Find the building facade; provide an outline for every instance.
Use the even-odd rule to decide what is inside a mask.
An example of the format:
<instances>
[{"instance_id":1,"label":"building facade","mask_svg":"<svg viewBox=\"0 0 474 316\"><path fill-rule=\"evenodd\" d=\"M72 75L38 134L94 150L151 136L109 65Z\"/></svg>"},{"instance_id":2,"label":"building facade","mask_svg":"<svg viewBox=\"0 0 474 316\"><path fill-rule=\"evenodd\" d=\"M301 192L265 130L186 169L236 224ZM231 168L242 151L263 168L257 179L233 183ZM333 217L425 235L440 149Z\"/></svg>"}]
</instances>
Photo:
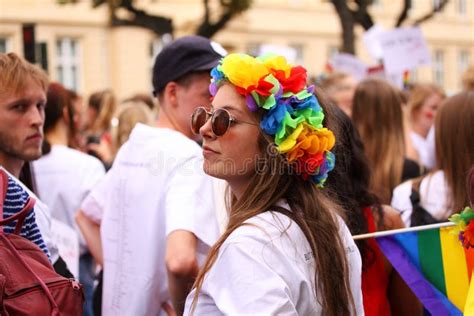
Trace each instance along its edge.
<instances>
[{"instance_id":1,"label":"building facade","mask_svg":"<svg viewBox=\"0 0 474 316\"><path fill-rule=\"evenodd\" d=\"M150 78L153 58L170 37L157 38L152 32L141 28L131 27L110 28L108 22L108 8L104 6L93 9L90 0L81 0L74 4L60 5L57 0L0 0L0 52L16 52L23 55L23 24L34 24L36 42L40 46L41 59L53 81L58 81L86 96L95 91L107 88L113 89L121 99L138 92L151 92ZM323 71L330 56L337 51L341 41L339 21L332 4L327 0L254 0L253 7L230 22L225 29L216 34L214 39L230 51L256 53L265 43L292 48L296 62L304 64L313 76ZM442 86L451 94L460 90L460 76L469 64L474 62L474 2L467 0L451 0L441 13L421 25L431 54L432 65L418 68L413 74L416 81L434 82ZM202 0L137 0L138 5L148 12L158 14L172 18L176 37L193 33L203 14ZM370 9L375 22L387 29L392 29L404 1L376 0ZM429 11L434 0L413 0L413 6L407 23ZM369 65L373 63L362 41L363 29L356 27L356 48L358 57Z\"/></svg>"}]
</instances>

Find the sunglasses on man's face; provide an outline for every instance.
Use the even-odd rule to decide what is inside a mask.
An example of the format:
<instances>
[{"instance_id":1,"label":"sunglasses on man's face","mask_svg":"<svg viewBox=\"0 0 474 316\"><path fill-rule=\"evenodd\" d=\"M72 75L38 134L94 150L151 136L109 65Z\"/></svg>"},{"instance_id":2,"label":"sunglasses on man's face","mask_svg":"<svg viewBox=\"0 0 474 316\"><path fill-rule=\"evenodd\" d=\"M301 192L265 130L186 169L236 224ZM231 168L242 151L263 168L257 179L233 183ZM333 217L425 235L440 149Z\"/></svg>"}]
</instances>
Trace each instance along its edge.
<instances>
[{"instance_id":1,"label":"sunglasses on man's face","mask_svg":"<svg viewBox=\"0 0 474 316\"><path fill-rule=\"evenodd\" d=\"M198 134L202 126L211 118L211 125L212 131L216 137L223 136L227 131L232 124L239 123L244 123L254 125L258 124L254 123L238 120L231 116L228 110L220 108L212 112L207 111L204 107L197 107L194 111L191 118L191 126L193 133Z\"/></svg>"}]
</instances>

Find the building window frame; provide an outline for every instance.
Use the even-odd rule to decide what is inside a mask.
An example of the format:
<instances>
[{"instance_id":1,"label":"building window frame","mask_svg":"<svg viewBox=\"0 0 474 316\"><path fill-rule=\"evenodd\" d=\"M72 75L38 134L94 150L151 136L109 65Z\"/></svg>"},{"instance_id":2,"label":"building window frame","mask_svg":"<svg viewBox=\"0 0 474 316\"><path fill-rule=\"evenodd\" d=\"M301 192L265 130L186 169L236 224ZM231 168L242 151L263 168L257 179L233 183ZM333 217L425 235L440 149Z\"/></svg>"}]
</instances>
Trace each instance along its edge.
<instances>
[{"instance_id":1,"label":"building window frame","mask_svg":"<svg viewBox=\"0 0 474 316\"><path fill-rule=\"evenodd\" d=\"M81 70L82 66L81 59L81 48L79 39L72 37L65 36L56 38L56 61L55 68L57 80L67 88L76 91L81 91Z\"/></svg>"},{"instance_id":2,"label":"building window frame","mask_svg":"<svg viewBox=\"0 0 474 316\"><path fill-rule=\"evenodd\" d=\"M461 81L462 76L471 63L471 58L470 53L468 49L463 49L458 52L457 61L458 72L458 76L457 76L459 81L458 84L461 85Z\"/></svg>"},{"instance_id":3,"label":"building window frame","mask_svg":"<svg viewBox=\"0 0 474 316\"><path fill-rule=\"evenodd\" d=\"M466 0L457 0L456 3L456 7L458 15L465 16L466 16L468 11L467 8L468 4Z\"/></svg>"},{"instance_id":4,"label":"building window frame","mask_svg":"<svg viewBox=\"0 0 474 316\"><path fill-rule=\"evenodd\" d=\"M8 36L4 36L0 35L0 53L7 53L12 52L11 38Z\"/></svg>"},{"instance_id":5,"label":"building window frame","mask_svg":"<svg viewBox=\"0 0 474 316\"><path fill-rule=\"evenodd\" d=\"M445 81L445 54L443 50L439 49L438 49L434 51L433 56L433 81L438 85L442 87L444 87Z\"/></svg>"}]
</instances>

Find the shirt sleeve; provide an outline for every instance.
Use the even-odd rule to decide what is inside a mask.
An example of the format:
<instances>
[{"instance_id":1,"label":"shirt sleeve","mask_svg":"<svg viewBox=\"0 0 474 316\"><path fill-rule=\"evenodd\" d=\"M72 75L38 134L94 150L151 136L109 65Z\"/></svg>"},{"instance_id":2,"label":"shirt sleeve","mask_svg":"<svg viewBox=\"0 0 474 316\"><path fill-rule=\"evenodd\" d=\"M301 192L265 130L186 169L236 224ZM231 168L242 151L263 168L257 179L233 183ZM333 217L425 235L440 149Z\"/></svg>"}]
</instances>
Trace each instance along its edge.
<instances>
[{"instance_id":1,"label":"shirt sleeve","mask_svg":"<svg viewBox=\"0 0 474 316\"><path fill-rule=\"evenodd\" d=\"M110 184L112 180L113 174L112 176L113 169L111 169L106 175L101 177L97 184L93 187L89 194L84 199L80 207L82 211L88 218L97 223L100 224L102 220L105 207L106 206L107 198L109 198L109 192L112 188Z\"/></svg>"},{"instance_id":2,"label":"shirt sleeve","mask_svg":"<svg viewBox=\"0 0 474 316\"><path fill-rule=\"evenodd\" d=\"M347 226L339 216L338 218L339 232L343 243L345 248L345 252L349 268L349 282L351 293L353 298L355 311L352 312L351 315L364 315L363 300L361 287L362 279L362 261L360 253L357 247Z\"/></svg>"},{"instance_id":3,"label":"shirt sleeve","mask_svg":"<svg viewBox=\"0 0 474 316\"><path fill-rule=\"evenodd\" d=\"M411 193L412 189L412 181L408 181L401 184L394 189L391 202L392 207L397 210L401 213L401 217L406 227L410 227L411 223L411 216L413 208L410 198Z\"/></svg>"},{"instance_id":4,"label":"shirt sleeve","mask_svg":"<svg viewBox=\"0 0 474 316\"><path fill-rule=\"evenodd\" d=\"M278 261L278 252L274 250L271 243L264 245L249 237L241 237L239 241L233 241L224 245L216 261L206 277L206 290L219 310L226 315L297 315L296 309L292 301L289 287L283 279L272 268ZM261 252L264 247L266 252Z\"/></svg>"},{"instance_id":5,"label":"shirt sleeve","mask_svg":"<svg viewBox=\"0 0 474 316\"><path fill-rule=\"evenodd\" d=\"M194 233L201 241L210 246L215 242L218 236L218 226L214 204L214 196L212 179L202 171L202 162L198 159L189 159L178 166L171 175L167 185L167 189L163 206L165 208L166 220L166 233L167 235L176 230L185 230Z\"/></svg>"}]
</instances>

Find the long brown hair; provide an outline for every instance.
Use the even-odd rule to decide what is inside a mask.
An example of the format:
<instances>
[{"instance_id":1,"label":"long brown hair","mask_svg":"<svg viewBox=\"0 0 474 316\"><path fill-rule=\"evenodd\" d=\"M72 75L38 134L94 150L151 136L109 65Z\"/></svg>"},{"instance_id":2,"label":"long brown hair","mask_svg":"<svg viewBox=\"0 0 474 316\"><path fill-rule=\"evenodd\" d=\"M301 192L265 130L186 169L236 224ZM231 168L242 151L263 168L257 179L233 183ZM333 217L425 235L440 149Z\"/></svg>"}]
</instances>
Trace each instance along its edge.
<instances>
[{"instance_id":1,"label":"long brown hair","mask_svg":"<svg viewBox=\"0 0 474 316\"><path fill-rule=\"evenodd\" d=\"M340 210L327 196L324 190L317 189L316 185L303 179L292 171L292 166L288 164L282 155L277 154L271 139L261 132L258 137L261 156L258 160L255 173L241 199L237 200L235 196L231 197L228 205L230 216L228 226L223 234L210 250L205 263L199 273L194 286L196 290L190 313L194 312L200 291L202 287L206 273L211 269L217 258L219 250L227 238L248 219L269 210L278 211L290 217L300 227L309 243L315 258L315 270L316 298L322 306L323 315L349 315L354 308L354 303L349 284L349 270L345 250L338 229L339 225L335 214ZM287 201L292 212L276 207L277 202L283 199Z\"/></svg>"},{"instance_id":2,"label":"long brown hair","mask_svg":"<svg viewBox=\"0 0 474 316\"><path fill-rule=\"evenodd\" d=\"M100 134L104 132L109 131L111 127L111 121L114 114L117 108L117 102L114 93L110 90L105 90L99 92L93 93L90 97L88 102L88 106L96 110L97 116L94 122L91 121L90 132L94 134Z\"/></svg>"},{"instance_id":3,"label":"long brown hair","mask_svg":"<svg viewBox=\"0 0 474 316\"><path fill-rule=\"evenodd\" d=\"M353 121L362 139L364 146L372 171L372 175L370 183L370 188L379 198L382 204L389 204L392 192L396 185L400 184L401 180L405 153L404 142L403 117L401 105L402 101L400 93L386 81L379 79L368 79L363 81L357 86L354 98L353 115Z\"/></svg>"},{"instance_id":4,"label":"long brown hair","mask_svg":"<svg viewBox=\"0 0 474 316\"><path fill-rule=\"evenodd\" d=\"M445 100L443 105L436 116L435 125L436 152L437 164L438 169L443 170L446 183L448 185L450 193L448 201L450 209L454 212L458 212L465 206L469 205L468 195L466 190L465 181L468 175L470 169L474 164L474 91L469 92L462 92Z\"/></svg>"}]
</instances>

